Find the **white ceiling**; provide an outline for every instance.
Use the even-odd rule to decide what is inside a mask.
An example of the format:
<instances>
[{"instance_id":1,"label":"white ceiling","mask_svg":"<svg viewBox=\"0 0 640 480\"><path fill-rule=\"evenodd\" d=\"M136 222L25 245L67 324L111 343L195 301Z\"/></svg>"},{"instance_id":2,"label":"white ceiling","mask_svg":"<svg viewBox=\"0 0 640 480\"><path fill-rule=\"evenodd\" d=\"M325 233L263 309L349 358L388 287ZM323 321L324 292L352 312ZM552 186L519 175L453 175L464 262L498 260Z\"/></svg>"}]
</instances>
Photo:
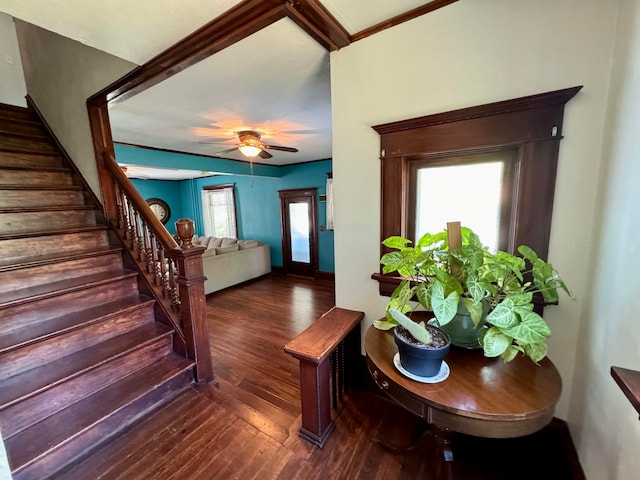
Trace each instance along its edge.
<instances>
[{"instance_id":1,"label":"white ceiling","mask_svg":"<svg viewBox=\"0 0 640 480\"><path fill-rule=\"evenodd\" d=\"M128 178L138 179L171 180L181 180L212 176L221 175L225 175L225 173L220 172L206 171L172 168L162 168L146 167L121 163L119 163Z\"/></svg>"},{"instance_id":2,"label":"white ceiling","mask_svg":"<svg viewBox=\"0 0 640 480\"><path fill-rule=\"evenodd\" d=\"M283 19L274 24L143 92L123 102L112 104L109 109L114 141L207 155L213 155L234 147L239 141L236 132L243 130L256 130L262 133L264 143L298 148L299 153L269 151L274 157L270 159L256 158L258 162L280 165L331 158L331 113L329 53L289 19ZM236 150L219 156L240 160L245 158Z\"/></svg>"},{"instance_id":3,"label":"white ceiling","mask_svg":"<svg viewBox=\"0 0 640 480\"><path fill-rule=\"evenodd\" d=\"M245 129L261 131L264 143L299 148L298 153L267 150L274 158L257 160L261 163L280 165L332 158L329 53L289 19L283 19L274 24L127 100L109 106L114 141L211 156L238 144L236 131ZM142 64L240 2L236 0L110 0L101 2L82 0L0 0L0 11L132 62ZM320 0L351 35L355 33L430 2L423 0ZM246 161L238 151L218 156ZM221 144L201 143L213 141Z\"/></svg>"}]
</instances>

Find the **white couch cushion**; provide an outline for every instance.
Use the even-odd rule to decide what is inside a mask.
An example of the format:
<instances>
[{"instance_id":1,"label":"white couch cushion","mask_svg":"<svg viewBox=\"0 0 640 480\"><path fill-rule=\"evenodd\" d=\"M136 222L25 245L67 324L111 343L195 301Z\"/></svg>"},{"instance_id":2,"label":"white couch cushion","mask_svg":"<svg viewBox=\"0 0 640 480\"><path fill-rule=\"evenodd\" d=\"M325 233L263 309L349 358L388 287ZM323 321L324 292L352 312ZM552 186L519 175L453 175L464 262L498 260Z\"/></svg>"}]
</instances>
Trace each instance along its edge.
<instances>
[{"instance_id":1,"label":"white couch cushion","mask_svg":"<svg viewBox=\"0 0 640 480\"><path fill-rule=\"evenodd\" d=\"M238 240L238 245L240 250L256 247L261 243L257 240Z\"/></svg>"},{"instance_id":2,"label":"white couch cushion","mask_svg":"<svg viewBox=\"0 0 640 480\"><path fill-rule=\"evenodd\" d=\"M226 247L228 246L237 244L238 240L239 239L233 238L231 238L225 237L221 239L221 245L216 245L218 248L218 246L222 247Z\"/></svg>"},{"instance_id":3,"label":"white couch cushion","mask_svg":"<svg viewBox=\"0 0 640 480\"><path fill-rule=\"evenodd\" d=\"M229 245L221 247L215 247L216 255L218 255L232 252L237 251L239 250L239 246L236 242L236 244Z\"/></svg>"}]
</instances>

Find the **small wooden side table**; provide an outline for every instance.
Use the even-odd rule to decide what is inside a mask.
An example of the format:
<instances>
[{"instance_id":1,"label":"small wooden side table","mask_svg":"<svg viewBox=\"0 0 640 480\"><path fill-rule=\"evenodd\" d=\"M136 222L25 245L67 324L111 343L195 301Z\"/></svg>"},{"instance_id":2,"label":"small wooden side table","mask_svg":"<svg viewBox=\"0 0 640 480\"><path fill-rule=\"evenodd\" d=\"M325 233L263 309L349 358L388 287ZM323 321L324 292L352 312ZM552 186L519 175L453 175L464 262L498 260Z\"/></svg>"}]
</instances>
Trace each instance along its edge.
<instances>
[{"instance_id":1,"label":"small wooden side table","mask_svg":"<svg viewBox=\"0 0 640 480\"><path fill-rule=\"evenodd\" d=\"M562 386L560 375L551 361L546 357L537 366L527 357L519 356L511 362L505 364L501 358L486 358L480 350L470 350L452 347L445 360L450 368L449 378L439 383L421 383L410 379L401 374L393 364L393 357L397 352L392 333L370 327L366 333L365 346L368 368L378 387L397 403L435 427L435 432L441 443L444 460L448 462L453 460L448 432L457 432L487 438L511 438L532 434L546 426L552 419Z\"/></svg>"}]
</instances>

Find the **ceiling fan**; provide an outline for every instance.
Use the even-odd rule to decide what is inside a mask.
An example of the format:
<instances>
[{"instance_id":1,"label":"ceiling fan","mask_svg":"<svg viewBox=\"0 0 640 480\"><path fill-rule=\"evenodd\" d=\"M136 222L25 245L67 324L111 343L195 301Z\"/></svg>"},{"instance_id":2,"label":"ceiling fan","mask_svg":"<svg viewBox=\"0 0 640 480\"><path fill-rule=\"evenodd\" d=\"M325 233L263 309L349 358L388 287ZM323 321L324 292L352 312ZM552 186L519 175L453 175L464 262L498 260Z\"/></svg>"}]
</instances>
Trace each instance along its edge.
<instances>
[{"instance_id":1,"label":"ceiling fan","mask_svg":"<svg viewBox=\"0 0 640 480\"><path fill-rule=\"evenodd\" d=\"M262 158L272 158L272 155L266 151L266 149L289 152L298 152L297 148L272 145L268 145L261 141L261 133L253 130L245 130L236 132L240 142L236 147L219 152L215 155L220 155L238 150L247 157L252 158L259 155ZM215 142L200 142L203 143L217 143Z\"/></svg>"}]
</instances>

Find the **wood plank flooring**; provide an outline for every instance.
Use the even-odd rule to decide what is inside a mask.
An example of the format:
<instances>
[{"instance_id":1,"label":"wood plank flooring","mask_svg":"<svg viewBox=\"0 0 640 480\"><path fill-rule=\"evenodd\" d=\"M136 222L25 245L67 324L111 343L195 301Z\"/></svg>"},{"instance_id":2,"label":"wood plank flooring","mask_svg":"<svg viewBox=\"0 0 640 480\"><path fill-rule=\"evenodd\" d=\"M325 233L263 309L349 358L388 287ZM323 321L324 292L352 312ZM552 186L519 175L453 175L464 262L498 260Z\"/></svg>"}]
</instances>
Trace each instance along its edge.
<instances>
[{"instance_id":1,"label":"wood plank flooring","mask_svg":"<svg viewBox=\"0 0 640 480\"><path fill-rule=\"evenodd\" d=\"M419 423L412 415L386 401L367 388L353 389L336 420L336 428L324 448L313 447L298 436L300 417L297 362L283 352L283 346L333 305L333 286L331 282L273 275L210 295L207 299L211 345L217 384L193 387L94 454L57 478L67 480L218 479L341 480L438 479L439 452L433 438L428 435L422 437L414 448L403 453L391 453L371 441L377 437L396 444L407 444ZM465 436L454 437L455 462L451 471L453 480L516 479L572 479L560 432L552 426L531 437L508 440L486 440Z\"/></svg>"}]
</instances>

